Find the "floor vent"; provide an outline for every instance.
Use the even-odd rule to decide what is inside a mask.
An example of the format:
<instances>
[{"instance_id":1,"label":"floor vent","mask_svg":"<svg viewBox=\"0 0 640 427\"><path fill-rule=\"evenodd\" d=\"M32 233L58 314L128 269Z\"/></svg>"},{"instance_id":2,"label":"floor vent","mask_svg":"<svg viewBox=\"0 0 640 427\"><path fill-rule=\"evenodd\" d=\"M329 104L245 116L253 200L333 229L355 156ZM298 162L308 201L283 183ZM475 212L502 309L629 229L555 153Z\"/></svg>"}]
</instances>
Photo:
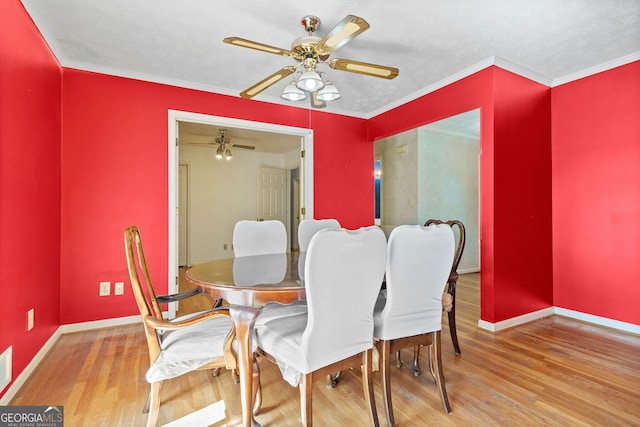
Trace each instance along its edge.
<instances>
[{"instance_id":1,"label":"floor vent","mask_svg":"<svg viewBox=\"0 0 640 427\"><path fill-rule=\"evenodd\" d=\"M4 390L5 387L11 382L12 364L12 348L10 345L0 356L0 391Z\"/></svg>"}]
</instances>

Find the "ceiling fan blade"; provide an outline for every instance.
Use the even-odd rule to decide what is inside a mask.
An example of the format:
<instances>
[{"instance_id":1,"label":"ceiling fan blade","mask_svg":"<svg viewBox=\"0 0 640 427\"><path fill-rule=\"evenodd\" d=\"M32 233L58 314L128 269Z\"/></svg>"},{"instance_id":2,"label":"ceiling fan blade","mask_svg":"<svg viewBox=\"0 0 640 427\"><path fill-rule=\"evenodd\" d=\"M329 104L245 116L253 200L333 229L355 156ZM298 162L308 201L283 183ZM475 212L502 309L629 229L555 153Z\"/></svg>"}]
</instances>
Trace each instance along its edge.
<instances>
[{"instance_id":1,"label":"ceiling fan blade","mask_svg":"<svg viewBox=\"0 0 640 427\"><path fill-rule=\"evenodd\" d=\"M312 108L325 108L327 104L323 101L317 98L317 92L312 92L310 98L310 104Z\"/></svg>"},{"instance_id":2,"label":"ceiling fan blade","mask_svg":"<svg viewBox=\"0 0 640 427\"><path fill-rule=\"evenodd\" d=\"M367 75L380 78L391 79L395 78L399 73L398 68L349 60L343 59L334 59L329 62L329 66L333 69L345 71Z\"/></svg>"},{"instance_id":3,"label":"ceiling fan blade","mask_svg":"<svg viewBox=\"0 0 640 427\"><path fill-rule=\"evenodd\" d=\"M251 150L255 150L255 146L244 145L238 144L230 144L231 147L241 149Z\"/></svg>"},{"instance_id":4,"label":"ceiling fan blade","mask_svg":"<svg viewBox=\"0 0 640 427\"><path fill-rule=\"evenodd\" d=\"M362 18L352 15L348 15L330 31L315 45L315 49L320 55L324 54L328 54L342 46L355 37L369 28L369 24Z\"/></svg>"},{"instance_id":5,"label":"ceiling fan blade","mask_svg":"<svg viewBox=\"0 0 640 427\"><path fill-rule=\"evenodd\" d=\"M286 77L295 72L296 67L292 66L287 66L269 76L257 83L240 93L240 97L249 99Z\"/></svg>"},{"instance_id":6,"label":"ceiling fan blade","mask_svg":"<svg viewBox=\"0 0 640 427\"><path fill-rule=\"evenodd\" d=\"M296 54L289 50L284 49L249 40L241 38L235 37L228 37L222 40L225 43L237 46L244 47L284 56L293 56Z\"/></svg>"},{"instance_id":7,"label":"ceiling fan blade","mask_svg":"<svg viewBox=\"0 0 640 427\"><path fill-rule=\"evenodd\" d=\"M218 145L217 144L209 143L201 143L187 142L180 145L185 146L193 146L204 147L217 148Z\"/></svg>"}]
</instances>

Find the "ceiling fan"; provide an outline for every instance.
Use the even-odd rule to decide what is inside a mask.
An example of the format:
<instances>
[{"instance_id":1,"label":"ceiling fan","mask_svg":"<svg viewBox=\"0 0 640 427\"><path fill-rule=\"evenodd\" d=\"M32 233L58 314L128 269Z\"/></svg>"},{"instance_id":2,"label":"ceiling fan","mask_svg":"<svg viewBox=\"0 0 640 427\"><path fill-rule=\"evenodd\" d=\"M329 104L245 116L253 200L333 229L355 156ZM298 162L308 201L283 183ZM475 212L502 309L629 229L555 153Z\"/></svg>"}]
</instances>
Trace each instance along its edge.
<instances>
[{"instance_id":1,"label":"ceiling fan","mask_svg":"<svg viewBox=\"0 0 640 427\"><path fill-rule=\"evenodd\" d=\"M398 68L344 59L328 59L332 52L369 28L369 24L362 18L352 15L348 15L323 37L312 35L320 24L320 19L315 16L309 15L302 18L301 22L308 34L293 41L290 50L284 49L237 37L229 37L222 40L226 43L237 46L244 47L293 58L298 63L293 66L287 66L260 81L239 94L244 98L251 98L288 76L295 73L294 80L285 89L281 97L288 100L301 100L309 97L311 106L315 108L321 108L326 106L325 101L338 99L340 94L324 72L318 72L316 67L320 64L326 64L332 69L351 72L380 78L391 79L395 78L399 72Z\"/></svg>"},{"instance_id":2,"label":"ceiling fan","mask_svg":"<svg viewBox=\"0 0 640 427\"><path fill-rule=\"evenodd\" d=\"M197 143L191 145L197 145L201 146L214 147L217 145L216 152L216 158L219 159L225 158L227 161L232 159L231 147L239 149L254 150L255 146L248 145L244 145L232 143L230 139L227 136L227 129L220 128L219 131L219 136L214 138L210 143L201 144Z\"/></svg>"}]
</instances>

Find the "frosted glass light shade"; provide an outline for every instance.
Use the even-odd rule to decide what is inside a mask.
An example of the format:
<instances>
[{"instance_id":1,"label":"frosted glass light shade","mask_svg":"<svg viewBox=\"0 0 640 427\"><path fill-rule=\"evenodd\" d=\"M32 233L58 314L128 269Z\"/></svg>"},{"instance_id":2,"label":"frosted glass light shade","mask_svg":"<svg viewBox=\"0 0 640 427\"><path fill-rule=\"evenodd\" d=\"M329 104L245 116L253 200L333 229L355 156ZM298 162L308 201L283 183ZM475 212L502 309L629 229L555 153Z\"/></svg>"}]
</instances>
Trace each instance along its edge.
<instances>
[{"instance_id":1,"label":"frosted glass light shade","mask_svg":"<svg viewBox=\"0 0 640 427\"><path fill-rule=\"evenodd\" d=\"M296 86L296 82L292 81L284 90L282 94L281 93L281 98L286 100L295 101L304 100L306 97L305 93Z\"/></svg>"},{"instance_id":2,"label":"frosted glass light shade","mask_svg":"<svg viewBox=\"0 0 640 427\"><path fill-rule=\"evenodd\" d=\"M336 87L331 82L327 82L324 88L319 91L317 95L317 98L323 101L331 101L339 99L341 95Z\"/></svg>"},{"instance_id":3,"label":"frosted glass light shade","mask_svg":"<svg viewBox=\"0 0 640 427\"><path fill-rule=\"evenodd\" d=\"M313 70L309 70L304 72L299 79L296 85L298 89L309 92L314 92L322 89L325 85L320 76L317 72Z\"/></svg>"}]
</instances>

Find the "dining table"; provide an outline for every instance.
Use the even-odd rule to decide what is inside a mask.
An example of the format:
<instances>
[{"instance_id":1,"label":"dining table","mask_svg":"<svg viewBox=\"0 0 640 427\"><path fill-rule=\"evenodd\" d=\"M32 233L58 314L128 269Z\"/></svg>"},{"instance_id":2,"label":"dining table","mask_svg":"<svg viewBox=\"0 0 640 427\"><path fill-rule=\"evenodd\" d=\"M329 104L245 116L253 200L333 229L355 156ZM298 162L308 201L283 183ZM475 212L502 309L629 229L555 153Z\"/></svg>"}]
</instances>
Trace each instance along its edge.
<instances>
[{"instance_id":1,"label":"dining table","mask_svg":"<svg viewBox=\"0 0 640 427\"><path fill-rule=\"evenodd\" d=\"M273 302L287 304L306 298L304 282L304 262L306 253L291 252L287 253L258 255L213 260L195 265L187 270L185 274L186 280L215 300L224 299L228 304L230 316L236 329L238 366L240 385L243 427L260 427L253 415L253 397L252 393L253 369L253 328L258 315L265 304Z\"/></svg>"}]
</instances>

